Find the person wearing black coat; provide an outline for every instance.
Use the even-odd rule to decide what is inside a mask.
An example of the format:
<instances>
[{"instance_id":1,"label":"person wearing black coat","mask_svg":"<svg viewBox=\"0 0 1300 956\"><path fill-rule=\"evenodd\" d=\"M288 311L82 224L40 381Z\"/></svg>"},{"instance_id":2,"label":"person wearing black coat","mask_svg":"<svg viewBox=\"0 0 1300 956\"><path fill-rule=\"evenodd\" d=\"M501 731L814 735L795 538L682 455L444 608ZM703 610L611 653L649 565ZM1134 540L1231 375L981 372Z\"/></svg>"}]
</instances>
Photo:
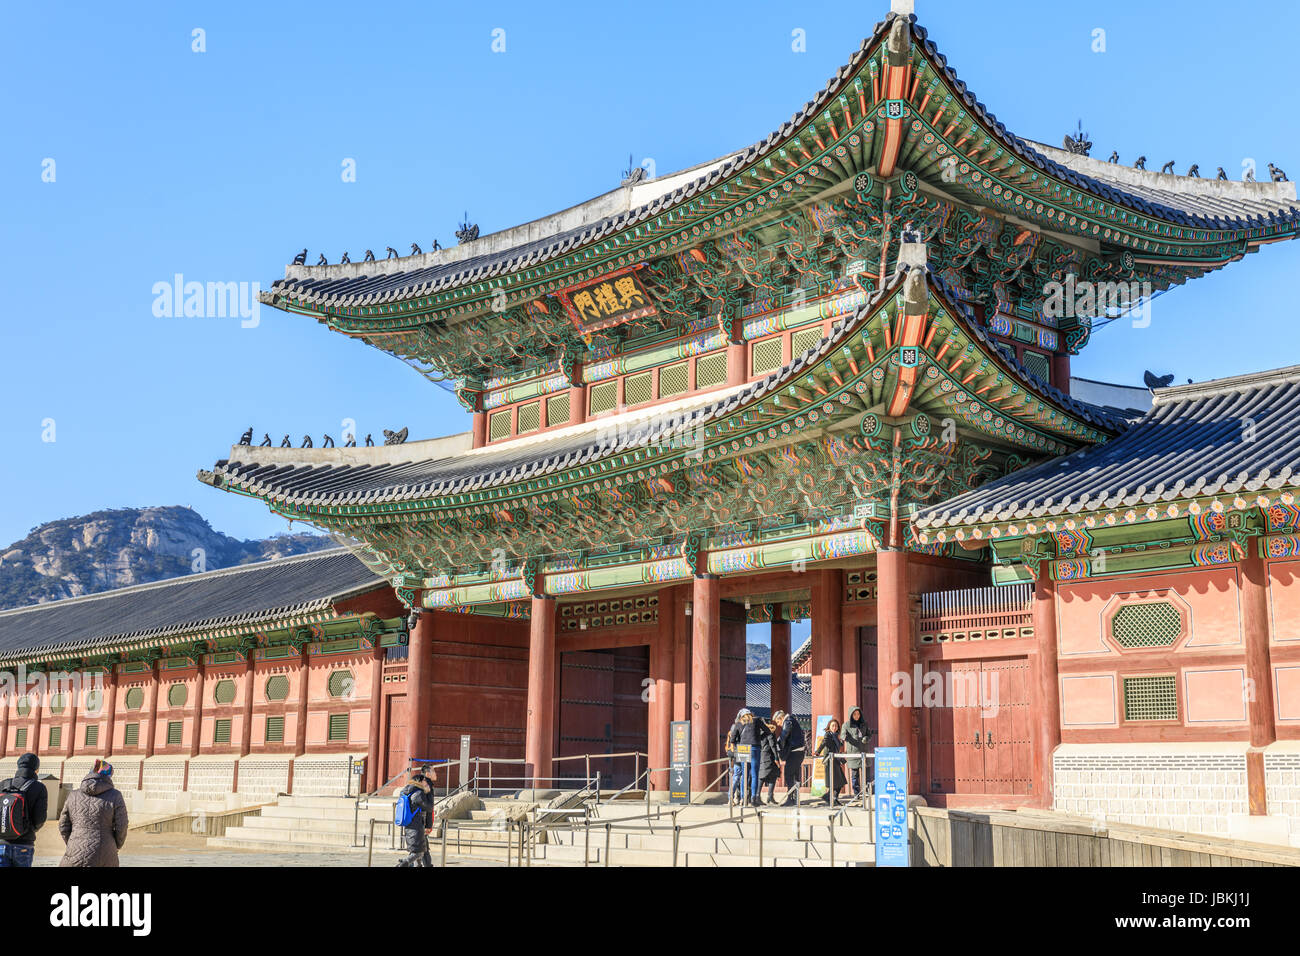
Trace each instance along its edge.
<instances>
[{"instance_id":1,"label":"person wearing black coat","mask_svg":"<svg viewBox=\"0 0 1300 956\"><path fill-rule=\"evenodd\" d=\"M803 728L793 716L779 710L774 716L774 720L780 728L777 747L783 776L783 785L786 789L785 804L798 803L801 780L801 769L805 758L806 742Z\"/></svg>"},{"instance_id":2,"label":"person wearing black coat","mask_svg":"<svg viewBox=\"0 0 1300 956\"><path fill-rule=\"evenodd\" d=\"M431 828L434 805L431 783L421 774L417 773L412 775L407 786L402 789L398 799L407 799L416 811L409 825L403 828L405 845L408 853L396 866L401 867L431 867L432 863L429 848L427 831Z\"/></svg>"},{"instance_id":3,"label":"person wearing black coat","mask_svg":"<svg viewBox=\"0 0 1300 956\"><path fill-rule=\"evenodd\" d=\"M27 752L20 756L17 762L17 771L12 778L0 781L0 791L19 792L25 804L28 827L25 833L10 840L0 840L0 867L31 867L34 857L34 845L37 832L47 821L48 799L47 788L37 778L40 761L34 753Z\"/></svg>"},{"instance_id":4,"label":"person wearing black coat","mask_svg":"<svg viewBox=\"0 0 1300 956\"><path fill-rule=\"evenodd\" d=\"M780 776L780 757L777 739L779 728L774 721L755 721L766 726L768 733L762 737L760 745L760 754L758 776L760 791L765 785L767 789L767 803L775 804L775 788ZM760 794L759 803L763 803Z\"/></svg>"},{"instance_id":5,"label":"person wearing black coat","mask_svg":"<svg viewBox=\"0 0 1300 956\"><path fill-rule=\"evenodd\" d=\"M830 782L828 791L822 799L828 803L833 799L838 802L840 792L847 783L844 767L844 761L834 756L843 752L844 746L840 736L841 725L838 720L832 719L828 724L825 732L815 752L815 756L822 758L823 771L827 771Z\"/></svg>"}]
</instances>

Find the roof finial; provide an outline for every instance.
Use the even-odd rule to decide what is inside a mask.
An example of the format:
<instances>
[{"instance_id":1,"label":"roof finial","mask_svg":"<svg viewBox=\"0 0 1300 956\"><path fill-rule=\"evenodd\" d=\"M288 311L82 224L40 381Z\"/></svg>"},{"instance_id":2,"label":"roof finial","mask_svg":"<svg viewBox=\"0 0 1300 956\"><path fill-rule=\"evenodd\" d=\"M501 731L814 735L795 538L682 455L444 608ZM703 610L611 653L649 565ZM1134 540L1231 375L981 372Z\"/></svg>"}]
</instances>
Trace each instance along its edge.
<instances>
[{"instance_id":1,"label":"roof finial","mask_svg":"<svg viewBox=\"0 0 1300 956\"><path fill-rule=\"evenodd\" d=\"M897 15L906 17L914 14L914 0L891 0L891 11Z\"/></svg>"}]
</instances>

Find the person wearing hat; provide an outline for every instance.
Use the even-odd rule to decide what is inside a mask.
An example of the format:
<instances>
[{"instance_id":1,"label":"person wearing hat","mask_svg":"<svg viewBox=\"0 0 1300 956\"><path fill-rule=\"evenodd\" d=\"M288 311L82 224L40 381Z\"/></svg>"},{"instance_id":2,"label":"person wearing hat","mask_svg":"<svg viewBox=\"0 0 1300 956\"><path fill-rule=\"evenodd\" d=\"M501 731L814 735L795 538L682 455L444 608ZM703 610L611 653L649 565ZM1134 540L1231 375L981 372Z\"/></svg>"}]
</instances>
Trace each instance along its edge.
<instances>
[{"instance_id":1,"label":"person wearing hat","mask_svg":"<svg viewBox=\"0 0 1300 956\"><path fill-rule=\"evenodd\" d=\"M13 777L0 782L0 816L4 817L0 829L0 867L31 867L34 857L34 845L36 833L46 823L48 794L45 785L38 780L39 758L29 751L18 758L17 771Z\"/></svg>"},{"instance_id":2,"label":"person wearing hat","mask_svg":"<svg viewBox=\"0 0 1300 956\"><path fill-rule=\"evenodd\" d=\"M128 830L128 815L124 797L113 785L111 764L97 759L92 770L69 796L59 817L59 832L66 845L60 867L87 867L106 868L120 866L118 851L125 842Z\"/></svg>"}]
</instances>

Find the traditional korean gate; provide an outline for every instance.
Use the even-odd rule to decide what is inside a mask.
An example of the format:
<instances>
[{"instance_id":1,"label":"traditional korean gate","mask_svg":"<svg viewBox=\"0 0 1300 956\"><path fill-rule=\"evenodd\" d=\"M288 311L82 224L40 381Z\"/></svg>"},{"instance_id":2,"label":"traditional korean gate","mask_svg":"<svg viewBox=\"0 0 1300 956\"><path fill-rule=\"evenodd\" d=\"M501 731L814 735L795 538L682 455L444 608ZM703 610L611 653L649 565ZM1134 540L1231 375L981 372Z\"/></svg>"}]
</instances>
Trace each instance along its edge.
<instances>
[{"instance_id":1,"label":"traditional korean gate","mask_svg":"<svg viewBox=\"0 0 1300 956\"><path fill-rule=\"evenodd\" d=\"M387 705L386 738L385 745L386 759L382 778L387 781L406 768L408 760L407 748L407 696L403 694L387 696ZM428 755L418 754L409 756L421 757Z\"/></svg>"},{"instance_id":2,"label":"traditional korean gate","mask_svg":"<svg viewBox=\"0 0 1300 956\"><path fill-rule=\"evenodd\" d=\"M930 792L940 794L1028 795L1032 768L1028 660L1024 657L985 661L936 661L927 666L942 677L945 690L962 686L965 690L944 701L945 706L928 707Z\"/></svg>"},{"instance_id":3,"label":"traditional korean gate","mask_svg":"<svg viewBox=\"0 0 1300 956\"><path fill-rule=\"evenodd\" d=\"M642 693L649 670L648 648L643 645L617 649L564 652L561 656L559 734L558 756L645 752L648 732L648 705ZM591 760L591 773L601 773L602 786L622 787L631 782L637 763L633 758ZM586 774L585 761L563 760L555 764L554 775L580 779Z\"/></svg>"}]
</instances>

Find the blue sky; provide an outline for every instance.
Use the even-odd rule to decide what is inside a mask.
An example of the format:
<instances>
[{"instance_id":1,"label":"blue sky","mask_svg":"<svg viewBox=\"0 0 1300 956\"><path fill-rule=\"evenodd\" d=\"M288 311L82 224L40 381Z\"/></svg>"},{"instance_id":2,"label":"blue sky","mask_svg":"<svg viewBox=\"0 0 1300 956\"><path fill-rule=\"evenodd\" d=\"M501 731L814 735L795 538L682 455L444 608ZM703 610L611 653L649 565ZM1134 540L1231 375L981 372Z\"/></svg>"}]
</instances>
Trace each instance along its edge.
<instances>
[{"instance_id":1,"label":"blue sky","mask_svg":"<svg viewBox=\"0 0 1300 956\"><path fill-rule=\"evenodd\" d=\"M464 430L469 422L453 399L395 360L302 318L263 309L255 328L235 319L158 317L152 287L181 273L187 281L271 283L300 248L360 259L366 248L448 245L465 209L486 233L553 212L616 186L629 154L667 173L754 142L776 128L821 87L888 9L885 0L833 5L701 3L603 4L313 3L8 4L0 49L3 144L0 153L0 250L6 273L0 384L0 543L15 540L40 522L109 507L188 503L225 533L254 538L287 527L257 502L215 491L195 481L250 424L274 437L339 434L342 419L355 419L361 434L409 426L413 439ZM1293 62L1268 52L1300 28L1300 4L1273 4L1259 28L1228 19L1222 3L977 3L918 0L920 20L972 90L1011 130L1055 144L1081 117L1099 156L1146 154L1153 169L1170 159L1239 175L1243 158L1276 163L1300 177ZM1099 333L1074 366L1076 375L1138 384L1145 368L1198 380L1300 361L1290 328L1291 277L1300 265L1300 245L1282 244L1158 299L1146 330L1119 321ZM203 29L207 52L193 53L193 30ZM505 53L491 51L495 29L505 30ZM792 51L794 30L803 30L807 52ZM1105 53L1093 52L1095 29L1105 30ZM340 176L348 159L356 161L355 183ZM41 179L53 159L54 182Z\"/></svg>"}]
</instances>

